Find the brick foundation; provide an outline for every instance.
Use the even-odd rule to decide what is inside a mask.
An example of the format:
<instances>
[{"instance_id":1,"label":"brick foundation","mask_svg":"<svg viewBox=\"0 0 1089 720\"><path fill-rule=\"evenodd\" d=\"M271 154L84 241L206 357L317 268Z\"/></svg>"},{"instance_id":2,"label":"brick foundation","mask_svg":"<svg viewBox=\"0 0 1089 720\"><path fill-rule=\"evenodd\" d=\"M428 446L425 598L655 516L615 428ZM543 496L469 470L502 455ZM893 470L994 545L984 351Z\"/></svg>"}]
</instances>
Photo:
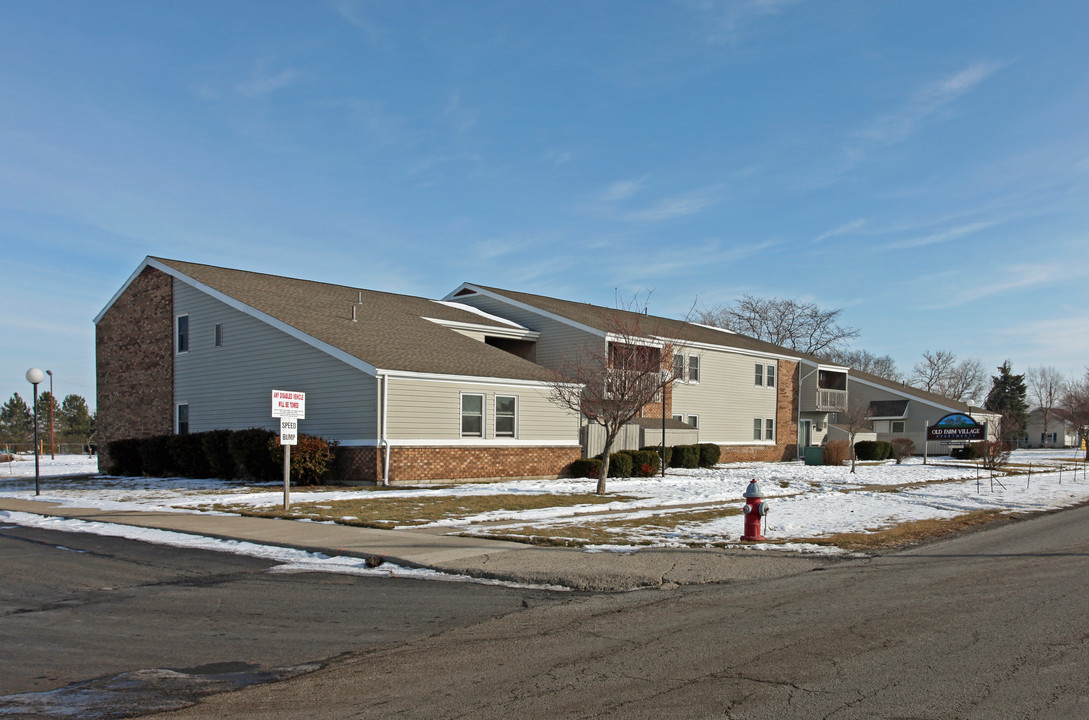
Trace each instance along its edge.
<instances>
[{"instance_id":1,"label":"brick foundation","mask_svg":"<svg viewBox=\"0 0 1089 720\"><path fill-rule=\"evenodd\" d=\"M146 437L173 433L173 283L171 277L149 266L138 276L98 322L96 329L97 428L100 472L109 468L108 442L116 439Z\"/></svg>"},{"instance_id":2,"label":"brick foundation","mask_svg":"<svg viewBox=\"0 0 1089 720\"><path fill-rule=\"evenodd\" d=\"M486 481L525 478L555 478L562 475L570 464L582 456L579 447L401 447L393 446L390 451L389 481L391 485L409 485L471 481ZM337 450L337 477L342 482L377 482L382 476L382 451L376 448L348 447Z\"/></svg>"}]
</instances>

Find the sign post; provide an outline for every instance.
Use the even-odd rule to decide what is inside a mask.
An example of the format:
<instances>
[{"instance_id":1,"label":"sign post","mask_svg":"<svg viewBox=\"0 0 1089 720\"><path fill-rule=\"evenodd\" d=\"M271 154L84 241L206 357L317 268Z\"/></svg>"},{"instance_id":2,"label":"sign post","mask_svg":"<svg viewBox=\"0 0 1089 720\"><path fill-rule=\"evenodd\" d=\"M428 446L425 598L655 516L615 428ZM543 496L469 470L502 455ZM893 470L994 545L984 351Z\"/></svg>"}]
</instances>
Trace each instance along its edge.
<instances>
[{"instance_id":1,"label":"sign post","mask_svg":"<svg viewBox=\"0 0 1089 720\"><path fill-rule=\"evenodd\" d=\"M284 451L283 478L283 509L288 510L290 503L290 464L291 446L296 445L298 440L298 420L305 419L305 393L292 391L272 390L272 416L280 419L280 441Z\"/></svg>"}]
</instances>

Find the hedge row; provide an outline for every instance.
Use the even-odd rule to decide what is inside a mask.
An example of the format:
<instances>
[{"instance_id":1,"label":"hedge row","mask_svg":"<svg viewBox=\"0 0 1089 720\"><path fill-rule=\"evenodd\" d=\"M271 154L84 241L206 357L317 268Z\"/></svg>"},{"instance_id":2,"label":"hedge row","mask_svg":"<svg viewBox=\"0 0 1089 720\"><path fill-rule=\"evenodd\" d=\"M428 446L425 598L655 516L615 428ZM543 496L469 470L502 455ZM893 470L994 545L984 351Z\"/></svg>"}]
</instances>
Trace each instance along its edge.
<instances>
[{"instance_id":1,"label":"hedge row","mask_svg":"<svg viewBox=\"0 0 1089 720\"><path fill-rule=\"evenodd\" d=\"M110 441L107 446L110 460L109 474L128 476L246 479L262 482L273 482L282 478L283 450L275 432L254 428L240 431L216 430L205 432ZM336 443L308 435L301 435L291 454L291 476L294 483L300 485L317 485L326 483L331 477Z\"/></svg>"},{"instance_id":2,"label":"hedge row","mask_svg":"<svg viewBox=\"0 0 1089 720\"><path fill-rule=\"evenodd\" d=\"M661 446L649 446L639 450L625 450L610 454L609 469L609 477L652 477L661 471ZM680 445L665 448L667 467L682 467L686 468L711 467L718 463L722 451L717 445L707 443L695 445ZM601 463L600 458L579 459L572 464L570 472L573 477L592 478L600 477Z\"/></svg>"}]
</instances>

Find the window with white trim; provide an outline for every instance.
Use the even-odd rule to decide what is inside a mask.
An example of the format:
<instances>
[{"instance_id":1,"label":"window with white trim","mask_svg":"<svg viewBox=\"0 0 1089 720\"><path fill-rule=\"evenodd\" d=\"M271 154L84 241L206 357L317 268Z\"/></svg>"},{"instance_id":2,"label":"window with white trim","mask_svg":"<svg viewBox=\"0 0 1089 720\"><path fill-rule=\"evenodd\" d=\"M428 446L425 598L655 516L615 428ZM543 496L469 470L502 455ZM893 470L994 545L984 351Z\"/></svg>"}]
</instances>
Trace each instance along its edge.
<instances>
[{"instance_id":1,"label":"window with white trim","mask_svg":"<svg viewBox=\"0 0 1089 720\"><path fill-rule=\"evenodd\" d=\"M517 424L516 420L517 412L517 399L513 396L504 396L496 395L495 400L495 437L515 437Z\"/></svg>"},{"instance_id":2,"label":"window with white trim","mask_svg":"<svg viewBox=\"0 0 1089 720\"><path fill-rule=\"evenodd\" d=\"M700 358L696 355L690 355L688 358L688 382L693 383L700 383Z\"/></svg>"},{"instance_id":3,"label":"window with white trim","mask_svg":"<svg viewBox=\"0 0 1089 720\"><path fill-rule=\"evenodd\" d=\"M673 378L678 381L683 381L685 377L685 362L684 355L680 354L675 354L673 360Z\"/></svg>"},{"instance_id":4,"label":"window with white trim","mask_svg":"<svg viewBox=\"0 0 1089 720\"><path fill-rule=\"evenodd\" d=\"M694 428L699 428L698 421L698 415L688 415L687 418L687 423Z\"/></svg>"},{"instance_id":5,"label":"window with white trim","mask_svg":"<svg viewBox=\"0 0 1089 720\"><path fill-rule=\"evenodd\" d=\"M180 435L184 435L189 433L189 406L186 402L185 404L178 404L176 407L176 433Z\"/></svg>"},{"instance_id":6,"label":"window with white trim","mask_svg":"<svg viewBox=\"0 0 1089 720\"><path fill-rule=\"evenodd\" d=\"M181 354L189 351L189 315L180 315L176 317L176 353Z\"/></svg>"},{"instance_id":7,"label":"window with white trim","mask_svg":"<svg viewBox=\"0 0 1089 720\"><path fill-rule=\"evenodd\" d=\"M763 418L754 418L753 425L753 440L762 440Z\"/></svg>"},{"instance_id":8,"label":"window with white trim","mask_svg":"<svg viewBox=\"0 0 1089 720\"><path fill-rule=\"evenodd\" d=\"M775 418L765 418L765 440L775 441Z\"/></svg>"},{"instance_id":9,"label":"window with white trim","mask_svg":"<svg viewBox=\"0 0 1089 720\"><path fill-rule=\"evenodd\" d=\"M891 433L905 433L905 421L891 421Z\"/></svg>"},{"instance_id":10,"label":"window with white trim","mask_svg":"<svg viewBox=\"0 0 1089 720\"><path fill-rule=\"evenodd\" d=\"M756 363L754 367L754 384L757 386L764 386L764 381L763 376L764 366L762 363Z\"/></svg>"},{"instance_id":11,"label":"window with white trim","mask_svg":"<svg viewBox=\"0 0 1089 720\"><path fill-rule=\"evenodd\" d=\"M676 421L684 423L684 419L683 415L679 414L675 414L671 417Z\"/></svg>"},{"instance_id":12,"label":"window with white trim","mask_svg":"<svg viewBox=\"0 0 1089 720\"><path fill-rule=\"evenodd\" d=\"M766 387L773 388L776 384L776 365L772 364L768 364L766 367Z\"/></svg>"},{"instance_id":13,"label":"window with white trim","mask_svg":"<svg viewBox=\"0 0 1089 720\"><path fill-rule=\"evenodd\" d=\"M484 394L461 394L461 437L483 437L484 419Z\"/></svg>"}]
</instances>

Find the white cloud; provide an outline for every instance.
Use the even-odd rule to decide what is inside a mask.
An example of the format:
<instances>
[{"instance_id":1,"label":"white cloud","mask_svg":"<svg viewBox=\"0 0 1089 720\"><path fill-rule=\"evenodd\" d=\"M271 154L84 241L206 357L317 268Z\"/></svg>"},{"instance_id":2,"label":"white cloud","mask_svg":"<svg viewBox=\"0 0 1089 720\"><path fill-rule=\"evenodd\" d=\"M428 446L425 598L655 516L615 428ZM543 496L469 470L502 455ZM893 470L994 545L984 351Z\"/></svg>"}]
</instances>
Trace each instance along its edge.
<instances>
[{"instance_id":1,"label":"white cloud","mask_svg":"<svg viewBox=\"0 0 1089 720\"><path fill-rule=\"evenodd\" d=\"M696 214L718 202L718 187L714 186L682 195L662 199L644 210L630 212L623 218L630 221L655 222Z\"/></svg>"},{"instance_id":2,"label":"white cloud","mask_svg":"<svg viewBox=\"0 0 1089 720\"><path fill-rule=\"evenodd\" d=\"M820 242L829 238L850 233L862 227L866 222L865 218L860 218L823 233L814 239L814 243Z\"/></svg>"},{"instance_id":3,"label":"white cloud","mask_svg":"<svg viewBox=\"0 0 1089 720\"><path fill-rule=\"evenodd\" d=\"M614 202L625 199L637 193L645 188L649 175L638 179L633 179L613 182L604 192L601 197L602 200L608 202Z\"/></svg>"},{"instance_id":4,"label":"white cloud","mask_svg":"<svg viewBox=\"0 0 1089 720\"><path fill-rule=\"evenodd\" d=\"M373 22L365 13L364 8L368 3L363 0L330 0L331 5L335 12L351 25L362 31L372 41L376 41L387 34L386 30Z\"/></svg>"},{"instance_id":5,"label":"white cloud","mask_svg":"<svg viewBox=\"0 0 1089 720\"><path fill-rule=\"evenodd\" d=\"M276 72L270 72L267 68L265 63L259 61L250 77L247 81L240 83L235 87L238 93L249 98L256 98L270 94L290 85L302 77L302 73L293 69L287 69Z\"/></svg>"},{"instance_id":6,"label":"white cloud","mask_svg":"<svg viewBox=\"0 0 1089 720\"><path fill-rule=\"evenodd\" d=\"M1001 67L996 63L977 62L953 74L928 84L917 91L905 105L896 112L877 117L864 127L854 133L855 138L865 142L880 145L888 145L906 140L925 120L974 89ZM861 152L861 148L854 148L853 152Z\"/></svg>"},{"instance_id":7,"label":"white cloud","mask_svg":"<svg viewBox=\"0 0 1089 720\"><path fill-rule=\"evenodd\" d=\"M714 43L735 42L739 39L741 26L756 19L780 14L784 10L801 2L804 0L687 0L684 4L703 14L710 21L704 24L709 30L709 40Z\"/></svg>"},{"instance_id":8,"label":"white cloud","mask_svg":"<svg viewBox=\"0 0 1089 720\"><path fill-rule=\"evenodd\" d=\"M961 238L997 225L998 221L984 221L961 225L920 237L892 242L883 246L884 249L904 249L921 247Z\"/></svg>"}]
</instances>

